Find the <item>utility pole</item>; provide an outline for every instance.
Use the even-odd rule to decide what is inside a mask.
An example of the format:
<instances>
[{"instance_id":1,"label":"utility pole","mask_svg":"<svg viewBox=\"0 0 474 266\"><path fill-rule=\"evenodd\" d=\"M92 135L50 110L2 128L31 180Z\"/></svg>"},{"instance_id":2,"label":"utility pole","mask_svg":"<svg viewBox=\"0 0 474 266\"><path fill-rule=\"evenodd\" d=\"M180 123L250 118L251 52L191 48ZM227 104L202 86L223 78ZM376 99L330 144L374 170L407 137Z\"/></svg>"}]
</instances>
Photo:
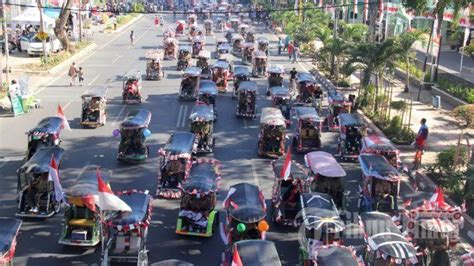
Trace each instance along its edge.
<instances>
[{"instance_id":1,"label":"utility pole","mask_svg":"<svg viewBox=\"0 0 474 266\"><path fill-rule=\"evenodd\" d=\"M79 9L78 13L79 19L79 42L82 42L82 16L81 12L82 6L82 1L80 0L79 3Z\"/></svg>"},{"instance_id":2,"label":"utility pole","mask_svg":"<svg viewBox=\"0 0 474 266\"><path fill-rule=\"evenodd\" d=\"M43 54L46 64L48 61L48 55L46 49L46 39L44 35L45 34L43 16L43 9L42 5L41 0L37 0L37 5L39 10L40 16L40 30L42 37Z\"/></svg>"},{"instance_id":3,"label":"utility pole","mask_svg":"<svg viewBox=\"0 0 474 266\"><path fill-rule=\"evenodd\" d=\"M4 36L5 62L5 81L7 85L10 83L9 76L9 44L7 30L6 15L5 8L5 4L4 0L0 0L2 1L1 6L1 14L2 30L5 37ZM0 78L0 87L3 83L2 84L3 68L3 64L0 64L1 69Z\"/></svg>"}]
</instances>

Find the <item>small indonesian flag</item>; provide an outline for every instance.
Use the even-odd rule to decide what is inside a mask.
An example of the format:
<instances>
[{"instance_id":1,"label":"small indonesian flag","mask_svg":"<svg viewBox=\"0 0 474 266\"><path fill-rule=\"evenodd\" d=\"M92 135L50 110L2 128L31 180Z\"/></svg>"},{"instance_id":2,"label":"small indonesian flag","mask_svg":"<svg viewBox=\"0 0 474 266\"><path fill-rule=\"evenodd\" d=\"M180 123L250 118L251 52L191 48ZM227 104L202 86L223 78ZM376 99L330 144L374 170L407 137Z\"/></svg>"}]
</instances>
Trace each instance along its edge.
<instances>
[{"instance_id":1,"label":"small indonesian flag","mask_svg":"<svg viewBox=\"0 0 474 266\"><path fill-rule=\"evenodd\" d=\"M235 250L232 257L232 264L230 265L235 266L243 266L243 264L239 254L238 251L237 247L235 247Z\"/></svg>"},{"instance_id":2,"label":"small indonesian flag","mask_svg":"<svg viewBox=\"0 0 474 266\"><path fill-rule=\"evenodd\" d=\"M64 113L64 111L60 104L58 104L57 112L56 116L59 117L63 119L63 128L69 130L71 130L70 126L66 117Z\"/></svg>"},{"instance_id":3,"label":"small indonesian flag","mask_svg":"<svg viewBox=\"0 0 474 266\"><path fill-rule=\"evenodd\" d=\"M368 19L368 14L369 2L368 0L364 0L364 6L363 13L364 21L367 21Z\"/></svg>"},{"instance_id":4,"label":"small indonesian flag","mask_svg":"<svg viewBox=\"0 0 474 266\"><path fill-rule=\"evenodd\" d=\"M292 149L288 148L287 152L283 166L281 170L280 176L285 180L287 180L290 174L291 170L291 150Z\"/></svg>"},{"instance_id":5,"label":"small indonesian flag","mask_svg":"<svg viewBox=\"0 0 474 266\"><path fill-rule=\"evenodd\" d=\"M62 185L61 187L59 173L57 164L54 158L54 156L52 156L51 162L50 164L48 176L48 180L53 182L54 185L55 199L58 203L64 199L63 194Z\"/></svg>"},{"instance_id":6,"label":"small indonesian flag","mask_svg":"<svg viewBox=\"0 0 474 266\"><path fill-rule=\"evenodd\" d=\"M131 208L127 204L114 194L107 184L103 181L100 175L99 169L97 169L98 189L97 205L98 205L101 211L117 211L132 212Z\"/></svg>"},{"instance_id":7,"label":"small indonesian flag","mask_svg":"<svg viewBox=\"0 0 474 266\"><path fill-rule=\"evenodd\" d=\"M441 188L442 187L437 186L435 190L435 193L430 200L431 203L435 203L438 207L441 207L445 205L444 194Z\"/></svg>"},{"instance_id":8,"label":"small indonesian flag","mask_svg":"<svg viewBox=\"0 0 474 266\"><path fill-rule=\"evenodd\" d=\"M358 0L354 0L353 12L354 14L358 14Z\"/></svg>"}]
</instances>

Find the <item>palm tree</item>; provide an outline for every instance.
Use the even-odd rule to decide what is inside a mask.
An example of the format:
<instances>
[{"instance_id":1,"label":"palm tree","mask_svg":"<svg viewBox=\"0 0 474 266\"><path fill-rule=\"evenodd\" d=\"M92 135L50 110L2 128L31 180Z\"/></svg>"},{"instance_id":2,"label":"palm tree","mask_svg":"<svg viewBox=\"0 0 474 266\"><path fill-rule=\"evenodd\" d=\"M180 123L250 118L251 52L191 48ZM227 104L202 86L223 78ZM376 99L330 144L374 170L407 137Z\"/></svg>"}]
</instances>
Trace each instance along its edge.
<instances>
[{"instance_id":1,"label":"palm tree","mask_svg":"<svg viewBox=\"0 0 474 266\"><path fill-rule=\"evenodd\" d=\"M369 86L372 75L375 75L375 96L377 96L383 82L384 73L389 69L394 69L394 60L400 56L400 48L397 40L393 38L390 38L381 43L362 43L360 44L352 50L351 55L349 59L344 66L344 71L347 76L358 70L362 71L362 77L361 88L364 89L363 98L367 99L368 95L367 87ZM376 101L374 105L374 110L377 110L378 104Z\"/></svg>"},{"instance_id":2,"label":"palm tree","mask_svg":"<svg viewBox=\"0 0 474 266\"><path fill-rule=\"evenodd\" d=\"M397 38L399 45L400 49L399 53L400 59L405 61L406 65L406 81L404 92L408 93L409 91L410 77L410 60L414 55L413 50L412 52L411 48L416 41L421 40L423 32L419 31L411 31L409 32L405 32L399 35Z\"/></svg>"}]
</instances>

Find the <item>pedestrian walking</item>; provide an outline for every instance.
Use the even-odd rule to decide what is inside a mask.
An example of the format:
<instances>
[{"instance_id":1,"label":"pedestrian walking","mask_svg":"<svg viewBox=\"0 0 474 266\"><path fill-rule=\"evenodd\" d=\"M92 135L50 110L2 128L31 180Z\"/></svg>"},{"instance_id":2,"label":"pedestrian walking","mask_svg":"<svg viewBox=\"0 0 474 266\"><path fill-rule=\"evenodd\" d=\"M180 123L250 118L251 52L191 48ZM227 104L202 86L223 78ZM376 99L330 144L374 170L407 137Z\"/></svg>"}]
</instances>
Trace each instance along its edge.
<instances>
[{"instance_id":1,"label":"pedestrian walking","mask_svg":"<svg viewBox=\"0 0 474 266\"><path fill-rule=\"evenodd\" d=\"M284 45L282 40L280 36L278 39L278 55L281 55L281 51Z\"/></svg>"},{"instance_id":2,"label":"pedestrian walking","mask_svg":"<svg viewBox=\"0 0 474 266\"><path fill-rule=\"evenodd\" d=\"M75 84L75 80L77 76L77 71L78 73L76 66L75 67L75 62L73 62L70 67L68 73L69 78L70 76L70 86L76 85Z\"/></svg>"},{"instance_id":3,"label":"pedestrian walking","mask_svg":"<svg viewBox=\"0 0 474 266\"><path fill-rule=\"evenodd\" d=\"M293 63L298 62L299 52L300 51L298 46L295 46L293 49L293 53L292 57L293 59L292 61Z\"/></svg>"},{"instance_id":4,"label":"pedestrian walking","mask_svg":"<svg viewBox=\"0 0 474 266\"><path fill-rule=\"evenodd\" d=\"M134 45L134 31L132 30L130 34L130 39L131 45Z\"/></svg>"},{"instance_id":5,"label":"pedestrian walking","mask_svg":"<svg viewBox=\"0 0 474 266\"><path fill-rule=\"evenodd\" d=\"M158 16L156 14L154 20L155 28L159 28L158 27L160 23L160 20Z\"/></svg>"},{"instance_id":6,"label":"pedestrian walking","mask_svg":"<svg viewBox=\"0 0 474 266\"><path fill-rule=\"evenodd\" d=\"M427 121L424 117L420 122L420 127L414 143L416 151L414 160L413 164L413 168L414 170L418 169L421 164L421 160L428 136L429 131L425 121Z\"/></svg>"},{"instance_id":7,"label":"pedestrian walking","mask_svg":"<svg viewBox=\"0 0 474 266\"><path fill-rule=\"evenodd\" d=\"M290 42L291 40L290 36L288 34L285 39L285 46L283 50L287 50Z\"/></svg>"},{"instance_id":8,"label":"pedestrian walking","mask_svg":"<svg viewBox=\"0 0 474 266\"><path fill-rule=\"evenodd\" d=\"M82 86L84 79L84 73L82 67L79 67L78 73L78 77L79 85Z\"/></svg>"},{"instance_id":9,"label":"pedestrian walking","mask_svg":"<svg viewBox=\"0 0 474 266\"><path fill-rule=\"evenodd\" d=\"M292 59L294 47L292 42L290 41L288 45L288 49L287 47L289 59L290 60Z\"/></svg>"}]
</instances>

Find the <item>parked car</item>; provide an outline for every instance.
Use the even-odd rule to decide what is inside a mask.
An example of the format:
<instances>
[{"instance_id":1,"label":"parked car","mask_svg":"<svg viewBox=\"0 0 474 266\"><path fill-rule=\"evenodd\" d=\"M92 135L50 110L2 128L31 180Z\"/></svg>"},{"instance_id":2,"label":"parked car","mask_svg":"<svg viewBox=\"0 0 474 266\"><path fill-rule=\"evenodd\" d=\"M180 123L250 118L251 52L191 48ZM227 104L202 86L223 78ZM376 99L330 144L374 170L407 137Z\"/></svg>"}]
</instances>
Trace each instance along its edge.
<instances>
[{"instance_id":1,"label":"parked car","mask_svg":"<svg viewBox=\"0 0 474 266\"><path fill-rule=\"evenodd\" d=\"M35 35L31 35L33 36L29 37L30 35L21 38L21 44L22 50L26 50L28 54L28 55L32 56L37 55L41 55L43 54L43 50L42 41ZM60 42L55 35L51 34L50 34L46 40L45 47L46 45L46 51L49 55L53 52L59 52L62 48L62 46Z\"/></svg>"}]
</instances>

